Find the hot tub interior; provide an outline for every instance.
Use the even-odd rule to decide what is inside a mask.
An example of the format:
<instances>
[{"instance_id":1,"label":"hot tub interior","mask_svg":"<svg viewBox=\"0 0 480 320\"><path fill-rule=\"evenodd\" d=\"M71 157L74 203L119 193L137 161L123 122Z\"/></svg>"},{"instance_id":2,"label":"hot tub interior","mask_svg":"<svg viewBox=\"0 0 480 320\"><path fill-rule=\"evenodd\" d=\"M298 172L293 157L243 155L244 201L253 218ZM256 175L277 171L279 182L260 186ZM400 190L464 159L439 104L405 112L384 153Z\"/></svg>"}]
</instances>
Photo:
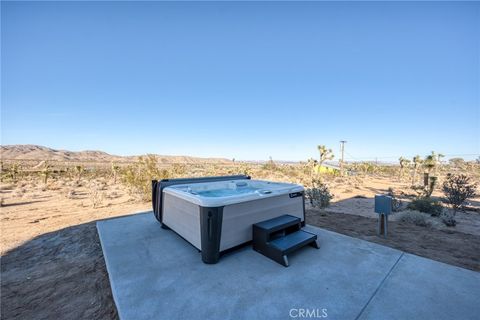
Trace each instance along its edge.
<instances>
[{"instance_id":1,"label":"hot tub interior","mask_svg":"<svg viewBox=\"0 0 480 320\"><path fill-rule=\"evenodd\" d=\"M195 195L203 197L227 197L253 193L264 194L269 194L278 191L288 189L298 189L298 186L286 183L273 182L258 180L251 180L247 181L241 180L230 180L230 181L198 183L178 185L167 187L169 188Z\"/></svg>"}]
</instances>

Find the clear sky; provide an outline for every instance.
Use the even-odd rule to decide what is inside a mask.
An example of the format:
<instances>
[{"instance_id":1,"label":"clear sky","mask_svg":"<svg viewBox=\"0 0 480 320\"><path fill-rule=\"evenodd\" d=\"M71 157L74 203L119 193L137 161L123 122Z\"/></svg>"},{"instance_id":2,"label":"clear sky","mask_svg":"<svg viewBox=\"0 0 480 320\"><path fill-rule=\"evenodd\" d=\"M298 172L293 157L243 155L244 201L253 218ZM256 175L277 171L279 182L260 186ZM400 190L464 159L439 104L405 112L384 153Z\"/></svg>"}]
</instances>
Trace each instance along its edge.
<instances>
[{"instance_id":1,"label":"clear sky","mask_svg":"<svg viewBox=\"0 0 480 320\"><path fill-rule=\"evenodd\" d=\"M1 36L2 144L37 144L69 150L99 149L110 153L125 155L148 153L227 157L245 160L264 160L268 159L299 160L317 156L316 144L325 144L338 154L339 140L347 140L347 159L364 159L395 160L400 156L426 155L432 150L449 155L480 154L480 62L480 3L420 2L368 2L364 3L330 2L140 2L1 2Z\"/></svg>"}]
</instances>

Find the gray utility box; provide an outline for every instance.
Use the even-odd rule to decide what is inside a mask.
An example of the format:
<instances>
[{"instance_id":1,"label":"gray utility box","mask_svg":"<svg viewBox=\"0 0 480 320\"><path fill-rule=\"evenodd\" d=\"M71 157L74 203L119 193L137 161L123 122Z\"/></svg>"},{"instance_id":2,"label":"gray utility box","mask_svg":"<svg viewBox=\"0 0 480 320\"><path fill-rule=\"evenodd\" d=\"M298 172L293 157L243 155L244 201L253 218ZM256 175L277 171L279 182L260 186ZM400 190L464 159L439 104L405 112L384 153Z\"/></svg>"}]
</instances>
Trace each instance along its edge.
<instances>
[{"instance_id":1,"label":"gray utility box","mask_svg":"<svg viewBox=\"0 0 480 320\"><path fill-rule=\"evenodd\" d=\"M375 206L374 210L378 215L378 224L377 231L378 235L384 235L385 239L387 237L388 229L388 217L392 212L392 197L384 195L375 195Z\"/></svg>"},{"instance_id":2,"label":"gray utility box","mask_svg":"<svg viewBox=\"0 0 480 320\"><path fill-rule=\"evenodd\" d=\"M375 195L375 209L374 209L376 213L381 214L390 215L392 212L392 197L384 195Z\"/></svg>"}]
</instances>

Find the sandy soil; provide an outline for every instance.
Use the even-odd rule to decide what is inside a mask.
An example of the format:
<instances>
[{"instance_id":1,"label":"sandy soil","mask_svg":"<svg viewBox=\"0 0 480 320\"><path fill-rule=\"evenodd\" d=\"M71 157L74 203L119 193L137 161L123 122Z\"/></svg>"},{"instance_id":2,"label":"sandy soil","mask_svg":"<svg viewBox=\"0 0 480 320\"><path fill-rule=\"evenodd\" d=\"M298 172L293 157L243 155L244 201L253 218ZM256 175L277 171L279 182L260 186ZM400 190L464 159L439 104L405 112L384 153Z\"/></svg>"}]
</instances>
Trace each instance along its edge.
<instances>
[{"instance_id":1,"label":"sandy soil","mask_svg":"<svg viewBox=\"0 0 480 320\"><path fill-rule=\"evenodd\" d=\"M104 190L100 190L98 197L103 198L94 209L92 202L91 189L85 184L75 189L74 194L67 197L68 188L60 187L55 184L51 185L49 189L42 191L43 186L38 186L32 189L28 185L14 190L2 190L1 195L4 200L0 213L1 229L1 251L2 255L7 251L20 245L36 236L71 226L106 218L150 210L152 204L139 201L129 195L126 189L119 185L107 185ZM27 189L23 194L22 189Z\"/></svg>"},{"instance_id":2,"label":"sandy soil","mask_svg":"<svg viewBox=\"0 0 480 320\"><path fill-rule=\"evenodd\" d=\"M136 201L130 197L124 188L114 185L102 191L104 198L98 208L93 208L87 186L77 188L73 197L66 198L64 190L55 189L42 191L40 186L24 193L17 190L1 190L4 201L0 216L1 222L1 319L118 319L111 291L102 251L95 224L96 220L137 212L150 210L151 204Z\"/></svg>"},{"instance_id":3,"label":"sandy soil","mask_svg":"<svg viewBox=\"0 0 480 320\"><path fill-rule=\"evenodd\" d=\"M366 217L347 214L341 214L333 212L314 210L307 210L306 217L306 222L313 225L353 237L380 244L431 259L469 269L476 271L480 271L480 235L474 235L466 234L449 229L443 230L422 227L398 221L389 221L389 234L387 239L376 236L376 226L377 220Z\"/></svg>"},{"instance_id":4,"label":"sandy soil","mask_svg":"<svg viewBox=\"0 0 480 320\"><path fill-rule=\"evenodd\" d=\"M100 191L102 200L93 208L93 195L86 183L75 189L74 194L67 195L69 187L62 182L54 182L47 188L27 182L23 185L11 187L2 186L3 205L0 212L1 230L1 294L1 319L116 319L117 317L95 224L97 220L151 209L151 205L132 198L122 186L108 182ZM373 204L372 196L376 193L385 192L389 186L400 192L407 189L407 184L388 180L384 178L366 179L362 178L346 183L339 180L331 181L330 186L335 196L331 207L325 212L309 209L307 213L307 223L351 236L378 243L436 260L474 270L480 271L480 213L459 214L457 228L426 228L396 221L390 222L390 235L388 239L379 238L375 234L376 220L372 218Z\"/></svg>"},{"instance_id":5,"label":"sandy soil","mask_svg":"<svg viewBox=\"0 0 480 320\"><path fill-rule=\"evenodd\" d=\"M101 248L94 221L41 235L2 256L1 266L2 280L1 319L114 319L118 318L112 295Z\"/></svg>"}]
</instances>

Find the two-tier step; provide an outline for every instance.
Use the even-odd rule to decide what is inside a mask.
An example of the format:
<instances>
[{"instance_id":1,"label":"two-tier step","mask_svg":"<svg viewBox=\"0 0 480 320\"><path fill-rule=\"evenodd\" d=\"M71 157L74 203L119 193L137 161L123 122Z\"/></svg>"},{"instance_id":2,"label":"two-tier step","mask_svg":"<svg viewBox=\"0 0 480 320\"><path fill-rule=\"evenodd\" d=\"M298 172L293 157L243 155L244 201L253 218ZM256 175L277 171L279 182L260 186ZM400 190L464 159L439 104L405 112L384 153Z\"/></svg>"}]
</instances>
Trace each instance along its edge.
<instances>
[{"instance_id":1,"label":"two-tier step","mask_svg":"<svg viewBox=\"0 0 480 320\"><path fill-rule=\"evenodd\" d=\"M287 267L289 266L287 255L307 245L309 245L319 249L320 247L317 241L317 235L303 230L301 230L301 220L297 217L289 215L283 215L278 217L257 223L253 225L253 249L260 253Z\"/></svg>"}]
</instances>

